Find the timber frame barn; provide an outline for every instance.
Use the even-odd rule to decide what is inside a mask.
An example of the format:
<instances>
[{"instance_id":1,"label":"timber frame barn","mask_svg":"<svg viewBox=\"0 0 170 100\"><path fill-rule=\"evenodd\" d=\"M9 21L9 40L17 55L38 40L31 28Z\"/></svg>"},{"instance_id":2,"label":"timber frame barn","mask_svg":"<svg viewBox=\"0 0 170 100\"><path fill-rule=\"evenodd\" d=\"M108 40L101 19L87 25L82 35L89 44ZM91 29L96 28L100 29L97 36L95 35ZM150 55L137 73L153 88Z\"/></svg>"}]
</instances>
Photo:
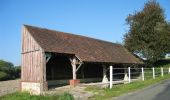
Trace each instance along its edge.
<instances>
[{"instance_id":1,"label":"timber frame barn","mask_svg":"<svg viewBox=\"0 0 170 100\"><path fill-rule=\"evenodd\" d=\"M102 81L102 79L107 77L107 69L111 64L113 67L118 66L129 66L133 64L143 64L140 60L136 58L122 46L118 44L113 43L101 40L73 34L56 31L43 28L36 27L34 26L24 25L22 29L22 50L21 79L21 90L30 92L36 94L40 94L44 91L48 90L52 86L64 84L71 84L69 85L74 86L81 82L93 82Z\"/></svg>"}]
</instances>

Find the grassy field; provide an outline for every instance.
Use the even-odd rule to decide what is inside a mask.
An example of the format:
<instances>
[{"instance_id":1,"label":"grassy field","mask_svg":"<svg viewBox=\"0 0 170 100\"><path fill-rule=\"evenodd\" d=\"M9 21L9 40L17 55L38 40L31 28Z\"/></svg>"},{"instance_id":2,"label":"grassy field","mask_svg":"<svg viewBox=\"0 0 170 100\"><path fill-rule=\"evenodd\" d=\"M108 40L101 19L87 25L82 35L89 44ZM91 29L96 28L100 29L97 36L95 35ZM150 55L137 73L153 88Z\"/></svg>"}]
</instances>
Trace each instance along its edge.
<instances>
[{"instance_id":1,"label":"grassy field","mask_svg":"<svg viewBox=\"0 0 170 100\"><path fill-rule=\"evenodd\" d=\"M113 97L119 96L119 95L130 92L144 88L152 84L154 84L162 81L163 80L170 79L170 74L168 75L168 74L163 77L156 77L156 79L151 79L144 81L139 81L133 82L129 84L114 85L112 89L106 88L107 89L102 89L98 87L88 87L87 86L86 91L90 91L94 93L95 95L92 97L88 99L93 100L104 100L108 99L107 100L112 98Z\"/></svg>"},{"instance_id":2,"label":"grassy field","mask_svg":"<svg viewBox=\"0 0 170 100\"><path fill-rule=\"evenodd\" d=\"M164 65L155 67L155 77L161 76L161 66L163 69L164 74L168 74L168 70L170 66L170 64L168 64ZM145 80L150 79L154 76L153 75L152 67L144 70L145 74Z\"/></svg>"},{"instance_id":3,"label":"grassy field","mask_svg":"<svg viewBox=\"0 0 170 100\"><path fill-rule=\"evenodd\" d=\"M23 92L15 92L17 93L10 94L0 97L0 100L74 100L73 96L67 93L65 93L62 95L50 95L46 96L40 95L41 96L35 95L30 95L29 93Z\"/></svg>"}]
</instances>

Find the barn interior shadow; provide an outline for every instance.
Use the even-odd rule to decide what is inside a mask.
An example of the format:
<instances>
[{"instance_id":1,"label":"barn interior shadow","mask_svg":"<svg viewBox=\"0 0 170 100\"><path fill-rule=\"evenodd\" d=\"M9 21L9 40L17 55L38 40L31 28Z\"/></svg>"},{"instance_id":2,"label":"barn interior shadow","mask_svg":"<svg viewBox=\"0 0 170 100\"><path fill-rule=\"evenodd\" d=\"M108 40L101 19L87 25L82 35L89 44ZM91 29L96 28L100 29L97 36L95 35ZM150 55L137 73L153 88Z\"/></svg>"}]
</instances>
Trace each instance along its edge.
<instances>
[{"instance_id":1,"label":"barn interior shadow","mask_svg":"<svg viewBox=\"0 0 170 100\"><path fill-rule=\"evenodd\" d=\"M48 84L48 89L51 89L64 86L69 85L69 80L71 80L73 76L72 73L72 67L70 62L69 59L68 55L57 54L53 54L49 61L48 62L46 66L46 77ZM77 76L77 80L78 79L83 83L100 82L102 81L103 69L102 65L97 63L84 63L84 65L83 63L77 72L76 71Z\"/></svg>"}]
</instances>

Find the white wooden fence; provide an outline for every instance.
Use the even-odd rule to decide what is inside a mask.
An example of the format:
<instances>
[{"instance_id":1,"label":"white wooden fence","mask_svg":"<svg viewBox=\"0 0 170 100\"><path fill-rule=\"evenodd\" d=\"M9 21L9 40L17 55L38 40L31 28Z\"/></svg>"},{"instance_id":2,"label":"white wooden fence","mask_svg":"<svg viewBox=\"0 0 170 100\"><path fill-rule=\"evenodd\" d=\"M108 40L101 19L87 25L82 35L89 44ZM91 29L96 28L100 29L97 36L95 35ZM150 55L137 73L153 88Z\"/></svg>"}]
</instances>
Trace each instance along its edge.
<instances>
[{"instance_id":1,"label":"white wooden fence","mask_svg":"<svg viewBox=\"0 0 170 100\"><path fill-rule=\"evenodd\" d=\"M170 74L170 68L153 68L155 67L151 68L142 68L144 67L140 68L129 67L127 68L113 68L113 66L110 66L110 88L112 88L115 81L115 83L118 81L122 81L122 83L131 83L131 82L136 80L140 80L144 81L144 80L153 78L154 80L157 77L161 77L159 76L163 77L165 73L166 74ZM118 72L113 70L123 70L123 72ZM119 76L122 75L124 75L124 78L120 78ZM134 78L135 73L136 75ZM116 77L114 76L118 76L119 77Z\"/></svg>"}]
</instances>

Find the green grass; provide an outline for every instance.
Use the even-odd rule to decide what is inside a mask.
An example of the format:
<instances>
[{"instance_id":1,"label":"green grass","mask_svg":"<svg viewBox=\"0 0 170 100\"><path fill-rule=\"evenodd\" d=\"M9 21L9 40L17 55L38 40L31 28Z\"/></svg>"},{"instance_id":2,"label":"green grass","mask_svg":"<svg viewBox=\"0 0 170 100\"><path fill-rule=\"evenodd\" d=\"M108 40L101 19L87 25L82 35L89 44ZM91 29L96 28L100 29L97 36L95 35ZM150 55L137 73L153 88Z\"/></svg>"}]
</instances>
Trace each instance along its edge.
<instances>
[{"instance_id":1,"label":"green grass","mask_svg":"<svg viewBox=\"0 0 170 100\"><path fill-rule=\"evenodd\" d=\"M164 74L168 74L168 69L170 66L170 64L168 64L164 65L155 67L155 74L156 76L154 77L161 76L161 66L164 70ZM148 80L146 79L150 79L154 76L153 75L152 67L148 69L146 69L144 70L145 74L145 79Z\"/></svg>"},{"instance_id":2,"label":"green grass","mask_svg":"<svg viewBox=\"0 0 170 100\"><path fill-rule=\"evenodd\" d=\"M90 91L94 93L95 95L92 97L88 99L93 100L107 100L112 98L113 97L119 96L119 95L130 92L144 88L152 84L154 84L162 81L163 80L170 79L170 75L166 75L163 77L156 77L156 79L151 79L144 81L139 81L133 82L129 84L114 85L112 89L106 88L107 89L102 89L98 87L88 87L87 86L86 91Z\"/></svg>"},{"instance_id":3,"label":"green grass","mask_svg":"<svg viewBox=\"0 0 170 100\"><path fill-rule=\"evenodd\" d=\"M0 100L74 100L73 96L67 93L65 93L62 95L46 95L48 96L40 95L30 95L29 93L25 92L15 92L17 93L10 94L3 96L0 97Z\"/></svg>"}]
</instances>

